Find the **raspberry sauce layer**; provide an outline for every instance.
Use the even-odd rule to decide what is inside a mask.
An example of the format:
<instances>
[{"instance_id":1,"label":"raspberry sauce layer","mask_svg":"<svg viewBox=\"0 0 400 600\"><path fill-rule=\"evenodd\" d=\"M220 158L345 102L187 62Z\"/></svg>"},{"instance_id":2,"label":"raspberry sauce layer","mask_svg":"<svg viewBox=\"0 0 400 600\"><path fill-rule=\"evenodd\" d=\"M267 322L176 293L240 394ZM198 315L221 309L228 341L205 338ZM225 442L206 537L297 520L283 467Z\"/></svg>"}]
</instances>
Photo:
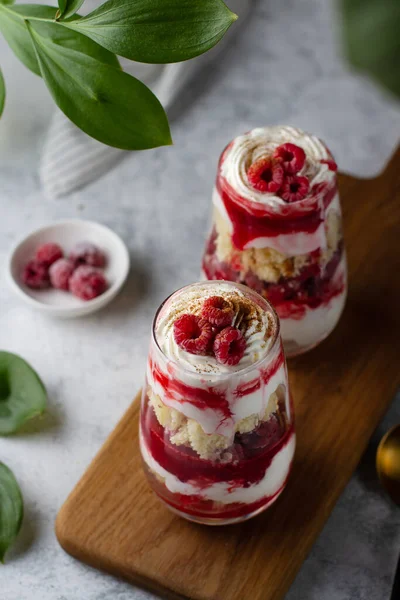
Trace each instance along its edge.
<instances>
[{"instance_id":1,"label":"raspberry sauce layer","mask_svg":"<svg viewBox=\"0 0 400 600\"><path fill-rule=\"evenodd\" d=\"M234 281L247 285L269 300L274 306L281 319L290 318L300 320L305 316L307 309L314 309L324 306L328 306L331 300L343 294L347 285L343 243L341 243L323 270L318 262L320 249L310 255L311 263L304 267L296 277L282 278L276 283L267 282L262 280L249 270L242 279L240 271L235 269L233 265L219 261L215 249L216 230L211 233L203 260L202 266L206 279L222 279Z\"/></svg>"},{"instance_id":2,"label":"raspberry sauce layer","mask_svg":"<svg viewBox=\"0 0 400 600\"><path fill-rule=\"evenodd\" d=\"M272 238L294 234L307 234L311 237L320 238L319 228L324 221L325 211L337 194L337 187L336 182L332 184L317 184L311 191L312 196L308 197L306 207L300 205L306 204L302 202L290 204L280 207L279 212L265 205L258 205L239 195L223 177L219 174L216 184L216 188L232 227L232 241L237 250L243 250L253 245L254 240Z\"/></svg>"},{"instance_id":3,"label":"raspberry sauce layer","mask_svg":"<svg viewBox=\"0 0 400 600\"><path fill-rule=\"evenodd\" d=\"M151 406L146 402L143 408L141 418L142 435L147 448L153 459L164 469L175 476L182 482L188 482L202 489L219 482L228 482L231 488L238 487L247 487L260 481L264 476L274 457L287 443L293 432L293 426L288 427L286 420L273 416L250 433L235 435L234 442L229 451L233 458L232 462L220 463L214 461L201 459L191 448L184 446L177 446L171 443L168 432L160 425Z\"/></svg>"}]
</instances>

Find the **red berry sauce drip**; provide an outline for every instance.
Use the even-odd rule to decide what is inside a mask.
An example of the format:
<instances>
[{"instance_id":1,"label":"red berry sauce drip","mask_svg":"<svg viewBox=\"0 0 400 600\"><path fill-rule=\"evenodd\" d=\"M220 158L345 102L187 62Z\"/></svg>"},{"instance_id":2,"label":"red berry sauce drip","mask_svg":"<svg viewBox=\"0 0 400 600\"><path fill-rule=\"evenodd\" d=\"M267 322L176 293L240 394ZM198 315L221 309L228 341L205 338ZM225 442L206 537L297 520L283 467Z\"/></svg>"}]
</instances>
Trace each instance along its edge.
<instances>
[{"instance_id":1,"label":"red berry sauce drip","mask_svg":"<svg viewBox=\"0 0 400 600\"><path fill-rule=\"evenodd\" d=\"M232 236L232 242L236 249L243 250L249 243L258 238L265 237L276 237L283 234L304 233L314 234L323 221L324 217L322 203L325 207L330 204L337 192L336 182L331 188L322 183L312 191L317 193L307 200L311 205L305 210L299 208L297 203L287 204L281 207L278 213L273 211L265 205L258 206L237 194L230 185L222 176L218 176L216 186L233 227Z\"/></svg>"},{"instance_id":2,"label":"red berry sauce drip","mask_svg":"<svg viewBox=\"0 0 400 600\"><path fill-rule=\"evenodd\" d=\"M149 357L149 368L155 382L162 387L165 398L181 403L188 402L200 410L206 410L210 408L220 414L221 418L221 425L232 418L232 413L229 404L225 394L211 387L207 388L198 388L187 385L172 375L163 373L156 363Z\"/></svg>"}]
</instances>

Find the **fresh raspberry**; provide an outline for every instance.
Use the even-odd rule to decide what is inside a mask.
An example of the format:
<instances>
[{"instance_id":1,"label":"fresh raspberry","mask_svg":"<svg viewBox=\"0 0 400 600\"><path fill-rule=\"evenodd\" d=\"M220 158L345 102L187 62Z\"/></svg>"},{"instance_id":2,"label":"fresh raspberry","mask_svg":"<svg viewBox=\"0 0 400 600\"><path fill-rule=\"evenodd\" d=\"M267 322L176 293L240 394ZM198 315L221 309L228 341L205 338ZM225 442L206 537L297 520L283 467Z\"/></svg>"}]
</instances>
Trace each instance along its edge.
<instances>
[{"instance_id":1,"label":"fresh raspberry","mask_svg":"<svg viewBox=\"0 0 400 600\"><path fill-rule=\"evenodd\" d=\"M283 180L284 174L282 166L279 163L275 162L268 158L260 158L251 165L247 173L248 180L252 187L261 192L269 192L276 193L281 187Z\"/></svg>"},{"instance_id":2,"label":"fresh raspberry","mask_svg":"<svg viewBox=\"0 0 400 600\"><path fill-rule=\"evenodd\" d=\"M224 329L216 335L213 346L215 356L218 362L231 366L238 364L243 356L246 348L246 342L240 330L230 326Z\"/></svg>"},{"instance_id":3,"label":"fresh raspberry","mask_svg":"<svg viewBox=\"0 0 400 600\"><path fill-rule=\"evenodd\" d=\"M101 268L105 266L106 260L104 253L97 247L93 244L89 242L80 242L74 247L69 256L69 259L73 262L75 266L84 265L88 265L93 267L97 267Z\"/></svg>"},{"instance_id":4,"label":"fresh raspberry","mask_svg":"<svg viewBox=\"0 0 400 600\"><path fill-rule=\"evenodd\" d=\"M91 300L104 293L107 287L107 282L102 272L97 269L90 266L82 265L75 270L69 280L69 288L72 293L83 300Z\"/></svg>"},{"instance_id":5,"label":"fresh raspberry","mask_svg":"<svg viewBox=\"0 0 400 600\"><path fill-rule=\"evenodd\" d=\"M222 297L218 296L212 296L204 301L201 314L203 318L210 322L213 326L220 327L224 327L231 325L234 314L233 310L229 303Z\"/></svg>"},{"instance_id":6,"label":"fresh raspberry","mask_svg":"<svg viewBox=\"0 0 400 600\"><path fill-rule=\"evenodd\" d=\"M309 190L309 182L307 178L295 175L285 177L280 194L282 199L289 203L297 201L303 199L307 194Z\"/></svg>"},{"instance_id":7,"label":"fresh raspberry","mask_svg":"<svg viewBox=\"0 0 400 600\"><path fill-rule=\"evenodd\" d=\"M280 162L286 174L287 173L294 174L298 172L303 168L305 161L306 156L304 150L300 147L294 144L290 143L285 143L276 148L274 152L273 156L276 160Z\"/></svg>"},{"instance_id":8,"label":"fresh raspberry","mask_svg":"<svg viewBox=\"0 0 400 600\"><path fill-rule=\"evenodd\" d=\"M213 335L211 323L201 317L191 314L184 314L174 321L174 338L177 344L186 351L193 354L206 354L209 349Z\"/></svg>"},{"instance_id":9,"label":"fresh raspberry","mask_svg":"<svg viewBox=\"0 0 400 600\"><path fill-rule=\"evenodd\" d=\"M326 164L331 171L337 172L338 168L337 163L332 159L323 159L320 161L322 164Z\"/></svg>"},{"instance_id":10,"label":"fresh raspberry","mask_svg":"<svg viewBox=\"0 0 400 600\"><path fill-rule=\"evenodd\" d=\"M48 266L48 267L52 264L58 260L63 257L63 251L59 245L55 243L50 242L42 245L37 249L35 257L36 261Z\"/></svg>"},{"instance_id":11,"label":"fresh raspberry","mask_svg":"<svg viewBox=\"0 0 400 600\"><path fill-rule=\"evenodd\" d=\"M68 291L69 287L69 280L75 268L73 263L69 259L61 258L51 265L49 272L51 285L55 288Z\"/></svg>"},{"instance_id":12,"label":"fresh raspberry","mask_svg":"<svg viewBox=\"0 0 400 600\"><path fill-rule=\"evenodd\" d=\"M45 264L36 260L31 260L25 265L22 275L22 280L24 284L33 289L44 289L50 287L50 281L49 277L48 266Z\"/></svg>"}]
</instances>

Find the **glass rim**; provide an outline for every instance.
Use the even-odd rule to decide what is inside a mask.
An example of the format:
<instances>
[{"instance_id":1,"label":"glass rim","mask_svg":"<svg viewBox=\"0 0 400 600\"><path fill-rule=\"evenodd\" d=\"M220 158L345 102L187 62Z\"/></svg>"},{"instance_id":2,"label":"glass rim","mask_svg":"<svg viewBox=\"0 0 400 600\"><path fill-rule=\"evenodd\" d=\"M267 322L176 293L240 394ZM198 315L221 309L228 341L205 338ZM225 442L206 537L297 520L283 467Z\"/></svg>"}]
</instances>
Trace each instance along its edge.
<instances>
[{"instance_id":1,"label":"glass rim","mask_svg":"<svg viewBox=\"0 0 400 600\"><path fill-rule=\"evenodd\" d=\"M272 354L280 340L280 320L276 311L272 304L257 292L245 285L226 280L207 280L186 285L177 289L173 292L161 303L156 312L152 323L151 334L151 340L154 344L157 350L167 362L174 364L180 371L200 380L210 378L214 380L221 380L230 378L234 376L243 375L257 368ZM156 334L156 325L160 313L167 303L171 298L187 289L198 287L218 284L219 283L228 284L234 288L238 288L246 294L254 295L264 304L274 320L274 331L271 345L263 356L253 363L235 371L224 373L200 373L184 366L176 360L166 355L166 354L159 345Z\"/></svg>"}]
</instances>

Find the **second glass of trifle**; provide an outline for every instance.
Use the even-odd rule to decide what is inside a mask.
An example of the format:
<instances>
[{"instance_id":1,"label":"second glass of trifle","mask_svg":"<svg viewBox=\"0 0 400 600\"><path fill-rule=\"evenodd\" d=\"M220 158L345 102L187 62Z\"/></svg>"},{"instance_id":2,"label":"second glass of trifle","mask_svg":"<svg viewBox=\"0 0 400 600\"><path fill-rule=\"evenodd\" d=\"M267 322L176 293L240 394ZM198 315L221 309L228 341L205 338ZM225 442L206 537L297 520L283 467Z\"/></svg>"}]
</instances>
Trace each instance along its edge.
<instances>
[{"instance_id":1,"label":"second glass of trifle","mask_svg":"<svg viewBox=\"0 0 400 600\"><path fill-rule=\"evenodd\" d=\"M248 285L270 301L280 317L282 336L287 357L303 353L322 341L336 326L344 306L347 287L346 260L343 241L341 212L337 183L337 167L330 152L319 138L292 127L273 126L255 129L233 140L221 154L213 197L213 222L203 259L203 272L206 279L231 280Z\"/></svg>"},{"instance_id":2,"label":"second glass of trifle","mask_svg":"<svg viewBox=\"0 0 400 600\"><path fill-rule=\"evenodd\" d=\"M190 285L175 292L159 308L154 321L147 367L146 385L143 390L140 423L140 445L146 474L154 491L175 513L195 522L214 525L240 522L256 515L272 504L284 489L291 468L295 446L292 405L289 391L286 364L280 334L279 319L269 303L248 287L225 281L212 281Z\"/></svg>"}]
</instances>

